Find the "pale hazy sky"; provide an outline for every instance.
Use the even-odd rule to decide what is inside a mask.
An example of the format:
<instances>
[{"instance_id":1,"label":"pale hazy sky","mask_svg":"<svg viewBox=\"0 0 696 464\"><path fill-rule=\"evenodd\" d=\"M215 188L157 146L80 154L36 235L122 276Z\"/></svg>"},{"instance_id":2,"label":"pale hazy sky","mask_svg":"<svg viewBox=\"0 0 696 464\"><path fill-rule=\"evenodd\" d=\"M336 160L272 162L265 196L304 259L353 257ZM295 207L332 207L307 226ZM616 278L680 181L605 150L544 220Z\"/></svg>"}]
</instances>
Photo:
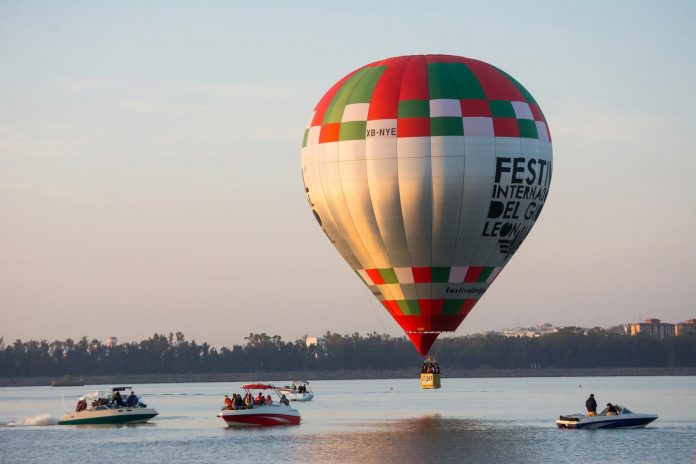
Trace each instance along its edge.
<instances>
[{"instance_id":1,"label":"pale hazy sky","mask_svg":"<svg viewBox=\"0 0 696 464\"><path fill-rule=\"evenodd\" d=\"M219 346L240 343L251 332L264 332L289 338L331 332L402 332L329 243L306 205L301 176L300 149L304 127L316 102L334 82L357 67L382 58L414 53L445 53L482 59L509 72L535 96L548 119L554 143L554 180L544 211L528 239L455 334L548 322L558 325L607 326L653 316L672 322L696 317L696 151L689 137L696 135L696 1L470 2L123 2L6 0L0 3L0 334L7 342L22 339L104 338L113 334L123 341L139 340L157 332L183 331L187 336Z\"/></svg>"}]
</instances>

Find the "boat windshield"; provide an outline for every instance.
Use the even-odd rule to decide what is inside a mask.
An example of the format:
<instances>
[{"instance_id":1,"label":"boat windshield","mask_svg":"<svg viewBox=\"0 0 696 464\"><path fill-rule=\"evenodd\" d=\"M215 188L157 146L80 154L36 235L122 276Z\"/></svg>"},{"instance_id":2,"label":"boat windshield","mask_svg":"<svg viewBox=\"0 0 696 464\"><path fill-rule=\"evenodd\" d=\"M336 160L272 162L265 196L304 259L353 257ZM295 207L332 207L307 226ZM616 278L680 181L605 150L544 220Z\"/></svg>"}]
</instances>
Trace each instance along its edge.
<instances>
[{"instance_id":1,"label":"boat windshield","mask_svg":"<svg viewBox=\"0 0 696 464\"><path fill-rule=\"evenodd\" d=\"M613 405L613 406L615 410L615 415L620 415L626 413L631 413L631 411L630 411L624 407L616 404ZM605 407L599 415L603 415L604 416L608 415L608 413L609 407Z\"/></svg>"}]
</instances>

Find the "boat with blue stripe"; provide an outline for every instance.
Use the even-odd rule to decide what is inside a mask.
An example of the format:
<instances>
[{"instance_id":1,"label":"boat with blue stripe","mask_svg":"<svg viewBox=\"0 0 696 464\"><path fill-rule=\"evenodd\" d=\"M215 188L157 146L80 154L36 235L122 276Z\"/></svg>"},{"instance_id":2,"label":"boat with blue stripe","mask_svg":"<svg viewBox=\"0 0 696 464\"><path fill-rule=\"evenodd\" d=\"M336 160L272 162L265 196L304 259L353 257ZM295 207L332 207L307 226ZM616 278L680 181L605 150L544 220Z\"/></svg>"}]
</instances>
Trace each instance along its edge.
<instances>
[{"instance_id":1,"label":"boat with blue stripe","mask_svg":"<svg viewBox=\"0 0 696 464\"><path fill-rule=\"evenodd\" d=\"M613 408L616 412L611 411L609 407L605 408L601 413L594 415L577 414L560 416L555 422L559 428L574 429L602 429L625 428L640 428L644 427L658 418L657 414L635 413L627 408L614 403Z\"/></svg>"}]
</instances>

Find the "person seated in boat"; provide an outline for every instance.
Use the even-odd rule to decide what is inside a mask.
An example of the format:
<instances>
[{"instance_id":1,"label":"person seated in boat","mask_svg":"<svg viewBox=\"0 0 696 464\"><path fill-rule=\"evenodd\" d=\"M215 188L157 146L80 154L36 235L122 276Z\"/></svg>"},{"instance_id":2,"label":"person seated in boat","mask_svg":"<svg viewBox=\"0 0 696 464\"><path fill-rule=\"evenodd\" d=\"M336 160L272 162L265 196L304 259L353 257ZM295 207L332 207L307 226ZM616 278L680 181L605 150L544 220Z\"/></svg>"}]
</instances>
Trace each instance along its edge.
<instances>
[{"instance_id":1,"label":"person seated in boat","mask_svg":"<svg viewBox=\"0 0 696 464\"><path fill-rule=\"evenodd\" d=\"M270 395L270 394L266 396L264 404L267 405L272 405L273 403L273 401Z\"/></svg>"},{"instance_id":2,"label":"person seated in boat","mask_svg":"<svg viewBox=\"0 0 696 464\"><path fill-rule=\"evenodd\" d=\"M138 404L138 398L134 393L132 390L126 399L126 406L131 407L136 407Z\"/></svg>"},{"instance_id":3,"label":"person seated in boat","mask_svg":"<svg viewBox=\"0 0 696 464\"><path fill-rule=\"evenodd\" d=\"M228 395L224 395L224 405L225 409L233 409L233 403L232 399L229 398Z\"/></svg>"},{"instance_id":4,"label":"person seated in boat","mask_svg":"<svg viewBox=\"0 0 696 464\"><path fill-rule=\"evenodd\" d=\"M608 416L613 416L618 415L617 408L616 410L615 406L610 403L607 403L607 407L606 414Z\"/></svg>"},{"instance_id":5,"label":"person seated in boat","mask_svg":"<svg viewBox=\"0 0 696 464\"><path fill-rule=\"evenodd\" d=\"M265 403L265 399L262 393L263 392L259 392L257 396L257 397L254 398L254 405L261 405Z\"/></svg>"},{"instance_id":6,"label":"person seated in boat","mask_svg":"<svg viewBox=\"0 0 696 464\"><path fill-rule=\"evenodd\" d=\"M241 394L236 394L236 392L233 396L234 409L243 409L245 406L244 400L242 398Z\"/></svg>"},{"instance_id":7,"label":"person seated in boat","mask_svg":"<svg viewBox=\"0 0 696 464\"><path fill-rule=\"evenodd\" d=\"M593 393L591 393L589 397L586 401L587 416L595 416L596 412L597 404Z\"/></svg>"},{"instance_id":8,"label":"person seated in boat","mask_svg":"<svg viewBox=\"0 0 696 464\"><path fill-rule=\"evenodd\" d=\"M86 409L87 407L87 403L85 399L79 399L76 406L76 412L80 412Z\"/></svg>"},{"instance_id":9,"label":"person seated in boat","mask_svg":"<svg viewBox=\"0 0 696 464\"><path fill-rule=\"evenodd\" d=\"M245 395L244 402L246 407L248 408L252 408L253 406L254 401L252 396L251 393L246 393Z\"/></svg>"},{"instance_id":10,"label":"person seated in boat","mask_svg":"<svg viewBox=\"0 0 696 464\"><path fill-rule=\"evenodd\" d=\"M285 405L289 406L289 401L285 395L283 394L280 400L280 404L281 403Z\"/></svg>"}]
</instances>

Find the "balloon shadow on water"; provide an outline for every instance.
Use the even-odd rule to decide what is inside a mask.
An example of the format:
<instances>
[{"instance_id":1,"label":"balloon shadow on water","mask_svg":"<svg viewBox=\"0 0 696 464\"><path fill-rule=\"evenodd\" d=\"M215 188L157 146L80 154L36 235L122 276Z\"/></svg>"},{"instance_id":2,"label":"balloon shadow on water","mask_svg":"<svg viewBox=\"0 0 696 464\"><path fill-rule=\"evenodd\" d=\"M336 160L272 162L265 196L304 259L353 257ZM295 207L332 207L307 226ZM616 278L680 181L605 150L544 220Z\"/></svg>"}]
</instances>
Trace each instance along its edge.
<instances>
[{"instance_id":1,"label":"balloon shadow on water","mask_svg":"<svg viewBox=\"0 0 696 464\"><path fill-rule=\"evenodd\" d=\"M311 435L305 438L312 443L297 444L307 462L322 462L326 463L341 462L384 463L473 462L479 463L492 462L534 462L534 457L538 452L527 439L525 430L521 427L499 425L468 419L449 418L438 415L427 415L421 417L402 420L387 421L356 432Z\"/></svg>"}]
</instances>

